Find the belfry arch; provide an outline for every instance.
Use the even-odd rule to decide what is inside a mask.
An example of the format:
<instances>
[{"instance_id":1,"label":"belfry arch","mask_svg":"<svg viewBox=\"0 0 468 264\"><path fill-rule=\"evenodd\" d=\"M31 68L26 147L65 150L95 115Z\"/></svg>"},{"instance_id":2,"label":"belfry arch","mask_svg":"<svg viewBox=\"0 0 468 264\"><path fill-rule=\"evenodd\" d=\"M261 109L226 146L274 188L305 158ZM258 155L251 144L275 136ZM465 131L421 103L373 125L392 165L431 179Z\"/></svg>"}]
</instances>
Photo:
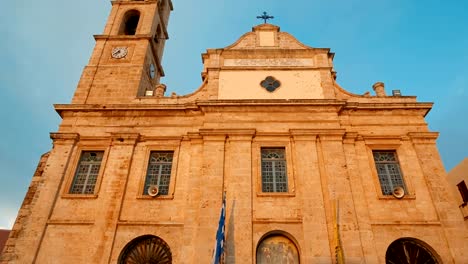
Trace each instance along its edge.
<instances>
[{"instance_id":1,"label":"belfry arch","mask_svg":"<svg viewBox=\"0 0 468 264\"><path fill-rule=\"evenodd\" d=\"M136 34L140 18L140 11L132 9L132 10L127 11L123 17L120 28L119 33L121 35L134 35Z\"/></svg>"}]
</instances>

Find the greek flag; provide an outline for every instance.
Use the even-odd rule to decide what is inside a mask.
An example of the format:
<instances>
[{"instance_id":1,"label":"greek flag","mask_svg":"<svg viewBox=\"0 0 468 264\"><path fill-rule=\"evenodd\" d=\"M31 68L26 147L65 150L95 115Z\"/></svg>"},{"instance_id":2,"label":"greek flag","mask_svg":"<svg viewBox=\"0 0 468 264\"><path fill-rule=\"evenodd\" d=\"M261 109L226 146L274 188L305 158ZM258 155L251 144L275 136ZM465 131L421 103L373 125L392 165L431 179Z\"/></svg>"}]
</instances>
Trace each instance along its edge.
<instances>
[{"instance_id":1,"label":"greek flag","mask_svg":"<svg viewBox=\"0 0 468 264\"><path fill-rule=\"evenodd\" d=\"M212 264L219 264L224 250L225 230L225 213L226 209L225 194L223 194L223 198L221 212L217 231L216 235L216 239L215 248L213 253Z\"/></svg>"}]
</instances>

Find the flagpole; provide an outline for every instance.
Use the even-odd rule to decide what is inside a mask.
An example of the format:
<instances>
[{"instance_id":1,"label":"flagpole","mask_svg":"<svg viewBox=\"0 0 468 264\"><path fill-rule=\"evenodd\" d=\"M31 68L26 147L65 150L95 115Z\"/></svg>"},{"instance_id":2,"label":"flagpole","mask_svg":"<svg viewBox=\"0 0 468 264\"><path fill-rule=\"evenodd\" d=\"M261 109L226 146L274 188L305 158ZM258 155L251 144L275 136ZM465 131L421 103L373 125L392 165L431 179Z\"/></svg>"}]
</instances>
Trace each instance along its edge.
<instances>
[{"instance_id":1,"label":"flagpole","mask_svg":"<svg viewBox=\"0 0 468 264\"><path fill-rule=\"evenodd\" d=\"M339 264L343 264L345 263L343 250L340 237L339 228L340 228L339 221L339 201L337 198L336 202L335 219L335 234L336 246L335 250L336 258L336 263Z\"/></svg>"},{"instance_id":2,"label":"flagpole","mask_svg":"<svg viewBox=\"0 0 468 264\"><path fill-rule=\"evenodd\" d=\"M226 205L226 197L225 192L223 192L223 196L221 209L220 216L218 224L217 232L216 233L215 246L212 259L212 264L219 264L224 250L225 232L225 227Z\"/></svg>"}]
</instances>

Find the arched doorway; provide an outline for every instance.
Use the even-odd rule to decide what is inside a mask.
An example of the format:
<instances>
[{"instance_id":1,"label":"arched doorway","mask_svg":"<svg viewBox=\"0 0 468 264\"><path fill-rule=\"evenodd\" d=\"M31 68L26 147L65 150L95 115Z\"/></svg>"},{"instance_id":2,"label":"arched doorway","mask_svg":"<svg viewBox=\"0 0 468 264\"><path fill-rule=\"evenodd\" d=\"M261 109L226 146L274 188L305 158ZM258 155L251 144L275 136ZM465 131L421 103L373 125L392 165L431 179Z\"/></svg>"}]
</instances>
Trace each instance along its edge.
<instances>
[{"instance_id":1,"label":"arched doorway","mask_svg":"<svg viewBox=\"0 0 468 264\"><path fill-rule=\"evenodd\" d=\"M412 238L401 238L391 243L387 250L386 255L386 263L389 264L437 264L441 263L438 259L434 250L428 245L422 241Z\"/></svg>"},{"instance_id":2,"label":"arched doorway","mask_svg":"<svg viewBox=\"0 0 468 264\"><path fill-rule=\"evenodd\" d=\"M299 264L300 262L299 252L294 242L287 237L281 234L274 233L264 237L259 243L257 247L256 258L256 264Z\"/></svg>"},{"instance_id":3,"label":"arched doorway","mask_svg":"<svg viewBox=\"0 0 468 264\"><path fill-rule=\"evenodd\" d=\"M119 258L118 263L121 264L172 264L172 254L170 249L166 242L164 242L161 238L154 236L150 235L146 235L137 238L128 243L124 248Z\"/></svg>"}]
</instances>

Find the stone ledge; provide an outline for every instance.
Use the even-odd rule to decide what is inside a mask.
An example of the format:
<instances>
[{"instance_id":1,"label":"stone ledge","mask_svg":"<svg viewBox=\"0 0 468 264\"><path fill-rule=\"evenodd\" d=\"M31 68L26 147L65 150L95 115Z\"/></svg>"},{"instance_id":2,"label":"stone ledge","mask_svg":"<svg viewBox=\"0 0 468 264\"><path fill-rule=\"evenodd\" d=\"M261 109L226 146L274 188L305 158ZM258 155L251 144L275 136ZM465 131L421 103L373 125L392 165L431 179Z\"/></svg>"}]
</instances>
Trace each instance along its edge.
<instances>
[{"instance_id":1,"label":"stone ledge","mask_svg":"<svg viewBox=\"0 0 468 264\"><path fill-rule=\"evenodd\" d=\"M438 221L381 221L379 222L371 222L371 225L433 225L440 226L442 222Z\"/></svg>"},{"instance_id":2,"label":"stone ledge","mask_svg":"<svg viewBox=\"0 0 468 264\"><path fill-rule=\"evenodd\" d=\"M135 226L133 225L140 226L184 226L184 223L180 222L169 222L151 221L120 221L116 224L122 226Z\"/></svg>"}]
</instances>

